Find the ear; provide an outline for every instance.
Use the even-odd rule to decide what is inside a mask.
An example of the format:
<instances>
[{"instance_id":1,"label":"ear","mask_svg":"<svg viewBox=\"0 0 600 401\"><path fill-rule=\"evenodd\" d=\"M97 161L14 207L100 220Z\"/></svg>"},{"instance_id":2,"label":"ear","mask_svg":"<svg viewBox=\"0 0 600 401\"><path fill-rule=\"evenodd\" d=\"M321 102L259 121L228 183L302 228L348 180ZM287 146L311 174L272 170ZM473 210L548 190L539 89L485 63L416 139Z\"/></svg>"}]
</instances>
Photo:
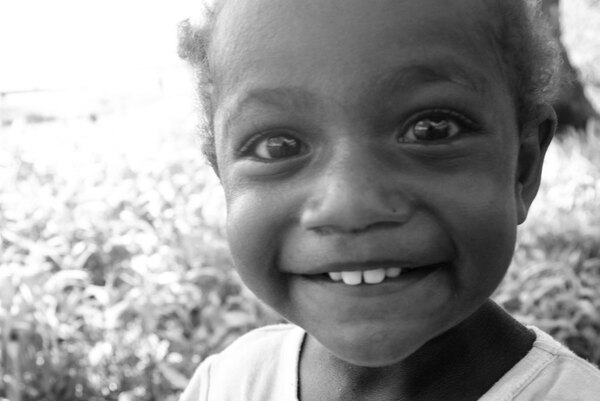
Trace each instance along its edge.
<instances>
[{"instance_id":1,"label":"ear","mask_svg":"<svg viewBox=\"0 0 600 401\"><path fill-rule=\"evenodd\" d=\"M521 132L516 181L515 186L515 193L517 205L517 211L518 223L521 224L525 221L529 209L538 191L540 183L543 163L546 151L554 135L557 124L557 118L554 109L548 104L538 105L524 126Z\"/></svg>"}]
</instances>

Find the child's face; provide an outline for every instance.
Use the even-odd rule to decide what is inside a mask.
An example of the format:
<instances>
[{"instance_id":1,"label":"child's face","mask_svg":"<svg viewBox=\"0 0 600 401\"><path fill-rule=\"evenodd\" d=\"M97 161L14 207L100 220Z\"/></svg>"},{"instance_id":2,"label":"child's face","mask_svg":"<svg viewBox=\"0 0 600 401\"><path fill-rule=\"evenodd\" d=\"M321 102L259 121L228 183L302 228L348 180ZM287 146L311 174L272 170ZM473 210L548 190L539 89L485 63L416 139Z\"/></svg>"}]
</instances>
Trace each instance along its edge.
<instances>
[{"instance_id":1,"label":"child's face","mask_svg":"<svg viewBox=\"0 0 600 401\"><path fill-rule=\"evenodd\" d=\"M404 359L428 341L465 319L485 302L502 279L513 253L516 225L523 220L529 201L522 196L523 177L539 174L536 156L521 155L514 107L487 22L493 18L483 8L482 1L399 0L230 0L222 11L215 32L212 58L217 77L215 128L218 165L228 204L228 232L234 261L245 283L267 304L302 327L339 358L362 366L383 366ZM402 267L418 269L377 284L366 284L364 280L380 281L382 272L392 276ZM342 271L347 282L361 278L359 286L333 280L328 274Z\"/></svg>"}]
</instances>

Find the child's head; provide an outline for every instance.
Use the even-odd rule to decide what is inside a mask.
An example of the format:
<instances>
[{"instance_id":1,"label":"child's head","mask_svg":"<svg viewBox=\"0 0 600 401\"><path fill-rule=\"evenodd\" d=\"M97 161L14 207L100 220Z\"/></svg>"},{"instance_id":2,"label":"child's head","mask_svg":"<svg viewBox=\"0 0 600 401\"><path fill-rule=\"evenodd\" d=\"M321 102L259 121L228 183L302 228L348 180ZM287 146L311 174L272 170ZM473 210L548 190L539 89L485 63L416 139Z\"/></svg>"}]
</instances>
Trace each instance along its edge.
<instances>
[{"instance_id":1,"label":"child's head","mask_svg":"<svg viewBox=\"0 0 600 401\"><path fill-rule=\"evenodd\" d=\"M489 10L490 18L487 35L491 35L501 61L514 98L520 127L528 119L530 111L538 105L552 101L557 92L558 62L557 51L554 41L549 37L547 28L541 16L538 4L539 0L507 0L503 2L494 0L481 0ZM211 62L210 52L214 28L220 11L227 2L235 3L235 0L205 0L201 23L193 23L188 20L180 24L179 52L181 57L187 60L196 70L198 82L198 88L203 117L201 129L205 139L203 150L208 161L216 170L217 164L214 143L214 122L215 100L213 96L216 71Z\"/></svg>"},{"instance_id":2,"label":"child's head","mask_svg":"<svg viewBox=\"0 0 600 401\"><path fill-rule=\"evenodd\" d=\"M227 197L228 231L233 258L243 280L264 302L303 328L340 359L363 366L383 366L405 358L431 339L463 321L485 303L503 277L513 254L516 226L523 221L538 188L543 155L554 128L554 115L547 103L554 90L555 53L524 0L228 0L219 4L205 30L183 25L182 52L201 72L201 90L209 124L208 156L218 170Z\"/></svg>"}]
</instances>

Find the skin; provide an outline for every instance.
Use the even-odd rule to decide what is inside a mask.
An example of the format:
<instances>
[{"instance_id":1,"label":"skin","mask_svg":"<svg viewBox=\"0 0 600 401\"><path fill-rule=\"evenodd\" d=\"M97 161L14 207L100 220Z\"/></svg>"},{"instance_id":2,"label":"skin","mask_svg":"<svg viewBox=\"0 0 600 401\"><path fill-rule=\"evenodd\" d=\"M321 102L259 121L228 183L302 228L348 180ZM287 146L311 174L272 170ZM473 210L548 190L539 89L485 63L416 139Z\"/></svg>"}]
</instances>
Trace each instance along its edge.
<instances>
[{"instance_id":1,"label":"skin","mask_svg":"<svg viewBox=\"0 0 600 401\"><path fill-rule=\"evenodd\" d=\"M530 121L519 131L513 99L503 73L484 2L475 0L446 1L348 0L230 0L218 17L210 52L215 80L215 133L218 168L227 199L229 237L233 259L244 282L260 299L309 333L301 355L300 390L301 400L372 399L477 399L529 350L532 334L488 301L507 270L514 248L516 227L524 220L539 185L543 157L556 121L550 106L540 105ZM442 267L412 278L353 287L319 278L321 273L381 266L421 266L443 263ZM431 140L414 137L416 124L434 120L448 124L449 137ZM273 156L266 147L268 137L291 142L293 151Z\"/></svg>"}]
</instances>

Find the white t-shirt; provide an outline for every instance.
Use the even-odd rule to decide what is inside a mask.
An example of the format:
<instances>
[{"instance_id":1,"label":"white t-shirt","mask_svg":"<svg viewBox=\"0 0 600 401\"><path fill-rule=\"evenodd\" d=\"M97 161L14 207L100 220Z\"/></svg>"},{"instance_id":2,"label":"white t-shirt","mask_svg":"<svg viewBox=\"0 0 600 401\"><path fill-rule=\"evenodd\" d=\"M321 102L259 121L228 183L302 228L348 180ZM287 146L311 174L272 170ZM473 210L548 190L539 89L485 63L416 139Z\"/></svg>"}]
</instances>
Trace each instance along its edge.
<instances>
[{"instance_id":1,"label":"white t-shirt","mask_svg":"<svg viewBox=\"0 0 600 401\"><path fill-rule=\"evenodd\" d=\"M198 368L185 391L179 401L298 401L298 367L300 352L305 333L300 327L284 324L264 327L250 332L240 338L222 352L206 359ZM600 370L574 354L547 334L535 327L530 327L537 336L531 350L482 397L479 401L600 401Z\"/></svg>"}]
</instances>

